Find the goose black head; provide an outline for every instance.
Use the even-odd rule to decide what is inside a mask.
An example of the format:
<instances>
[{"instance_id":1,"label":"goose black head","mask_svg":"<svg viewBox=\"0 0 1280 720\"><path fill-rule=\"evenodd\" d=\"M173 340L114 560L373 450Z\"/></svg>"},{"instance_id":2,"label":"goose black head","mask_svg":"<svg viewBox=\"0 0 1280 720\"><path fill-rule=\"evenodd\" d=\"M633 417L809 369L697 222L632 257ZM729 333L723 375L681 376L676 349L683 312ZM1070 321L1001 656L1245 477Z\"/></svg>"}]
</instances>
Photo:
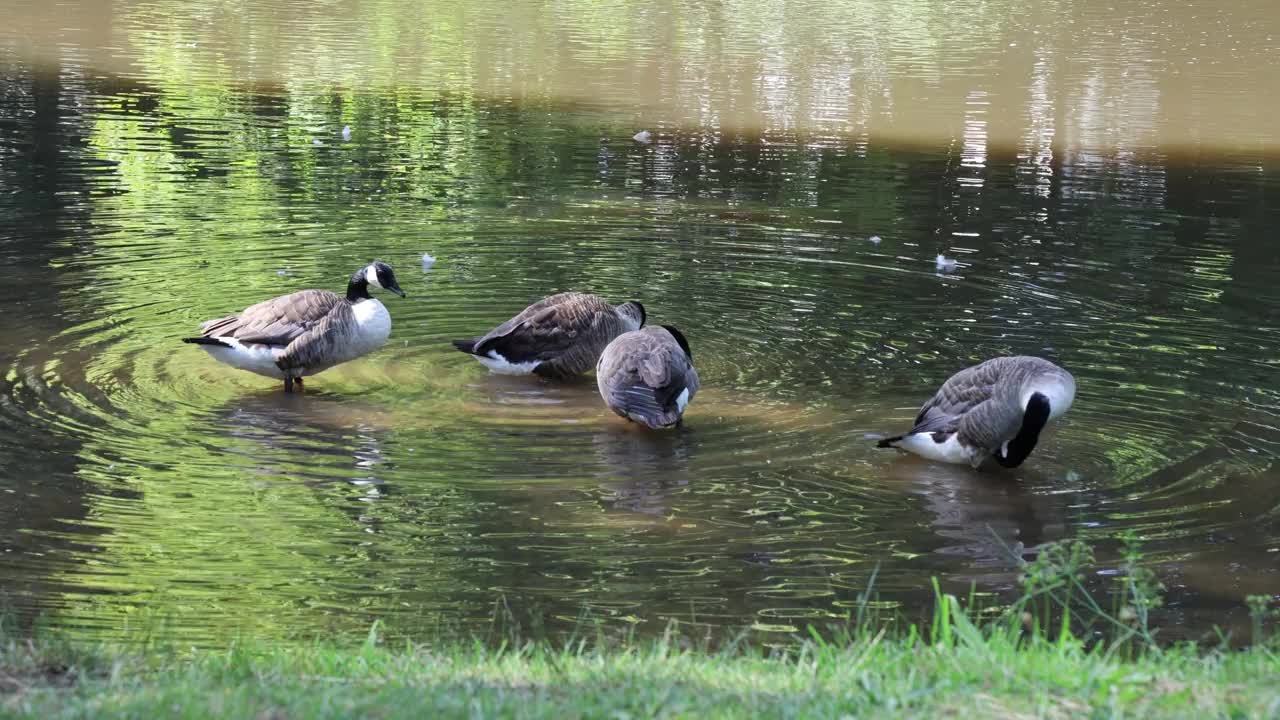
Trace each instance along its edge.
<instances>
[{"instance_id":1,"label":"goose black head","mask_svg":"<svg viewBox=\"0 0 1280 720\"><path fill-rule=\"evenodd\" d=\"M642 328L645 323L647 315L644 307L639 301L630 301L618 306L619 312L625 316L635 319L638 323L638 328Z\"/></svg>"},{"instance_id":2,"label":"goose black head","mask_svg":"<svg viewBox=\"0 0 1280 720\"><path fill-rule=\"evenodd\" d=\"M352 275L348 287L347 298L352 301L371 297L368 291L369 287L374 287L387 290L403 298L406 296L404 292L399 286L391 266L379 260L375 260Z\"/></svg>"},{"instance_id":3,"label":"goose black head","mask_svg":"<svg viewBox=\"0 0 1280 720\"><path fill-rule=\"evenodd\" d=\"M660 326L671 334L679 345L691 362L692 360L692 355L690 347L685 337L676 327L668 325Z\"/></svg>"}]
</instances>

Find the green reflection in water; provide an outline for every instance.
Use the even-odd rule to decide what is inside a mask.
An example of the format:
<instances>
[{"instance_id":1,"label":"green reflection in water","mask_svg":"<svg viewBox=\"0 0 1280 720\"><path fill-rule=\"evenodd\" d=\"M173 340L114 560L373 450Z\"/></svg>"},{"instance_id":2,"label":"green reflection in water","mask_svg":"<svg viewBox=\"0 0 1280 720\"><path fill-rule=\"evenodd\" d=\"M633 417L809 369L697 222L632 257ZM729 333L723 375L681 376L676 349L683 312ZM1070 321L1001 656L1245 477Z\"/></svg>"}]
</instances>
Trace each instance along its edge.
<instances>
[{"instance_id":1,"label":"green reflection in water","mask_svg":"<svg viewBox=\"0 0 1280 720\"><path fill-rule=\"evenodd\" d=\"M19 131L0 135L5 300L0 456L12 505L0 512L13 603L97 635L119 634L127 617L165 618L192 640L361 632L377 617L401 634L488 627L496 600L521 619L563 629L586 611L647 631L672 618L771 633L841 614L877 565L886 604L916 609L929 576L999 595L1017 573L1002 547L1080 535L1105 543L1123 528L1145 534L1174 593L1169 621L1203 627L1246 592L1276 592L1276 299L1273 128L1254 124L1275 101L1265 53L1223 83L1253 91L1249 112L1186 122L1217 106L1213 58L1185 73L1147 62L1184 39L1152 25L1084 48L1070 39L1117 18L1085 3L1030 11L983 3L964 10L968 25L928 4L836 3L841 22L771 2L723 6L563 3L540 12L481 4L364 3L350 16L322 3L213 4L196 12L157 2L120 4L109 17L74 32L31 9L32 37L61 37L57 56L9 43L5 106ZM446 342L485 329L544 294L568 288L643 300L655 318L687 328L705 383L682 434L639 434L602 409L590 380L561 386L492 377ZM942 377L985 356L1024 351L1059 358L1081 381L1080 403L1018 473L988 478L874 451L863 435L901 427ZM176 342L200 321L300 287L335 287L372 256L393 262L411 299L388 301L396 327L383 351L317 377L305 398L281 398L272 382L233 371ZM1021 55L1026 30L1066 19L1084 28L1034 37L1035 58ZM1202 133L1215 155L1188 157L1183 132ZM962 260L957 272L935 272L937 253ZM423 273L422 252L440 259Z\"/></svg>"}]
</instances>

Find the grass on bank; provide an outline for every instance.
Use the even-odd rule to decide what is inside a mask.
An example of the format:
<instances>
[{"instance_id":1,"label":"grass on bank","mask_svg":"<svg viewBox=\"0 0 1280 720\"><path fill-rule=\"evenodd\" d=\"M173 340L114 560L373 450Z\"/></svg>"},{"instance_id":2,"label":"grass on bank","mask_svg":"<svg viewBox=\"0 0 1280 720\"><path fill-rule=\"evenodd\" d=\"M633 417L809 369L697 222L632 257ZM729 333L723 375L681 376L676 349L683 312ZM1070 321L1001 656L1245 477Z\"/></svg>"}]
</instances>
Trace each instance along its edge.
<instances>
[{"instance_id":1,"label":"grass on bank","mask_svg":"<svg viewBox=\"0 0 1280 720\"><path fill-rule=\"evenodd\" d=\"M188 658L135 656L126 652L10 643L0 660L0 713L42 718L165 717L195 718L652 717L742 718L746 717L935 716L980 713L979 717L1133 717L1280 718L1280 659L1262 650L1204 655L1188 649L1129 659L1044 643L1023 648L1002 640L960 641L952 645L909 644L884 638L836 646L810 642L787 656L767 657L755 652L679 650L661 641L626 649L552 649L541 644L497 651L471 646L442 649L365 647L348 650L317 646L290 650L240 648Z\"/></svg>"},{"instance_id":2,"label":"grass on bank","mask_svg":"<svg viewBox=\"0 0 1280 720\"><path fill-rule=\"evenodd\" d=\"M600 636L564 642L457 642L436 646L381 644L375 626L364 644L269 647L240 644L222 651L179 652L176 648L82 645L57 638L0 640L0 715L43 718L162 717L197 718L387 718L496 717L551 718L937 716L979 713L979 717L1129 717L1280 718L1280 652L1262 637L1263 622L1275 615L1264 598L1251 601L1257 620L1253 648L1241 651L1158 645L1146 612L1159 603L1153 576L1129 566L1119 587L1116 613L1081 595L1078 565L1092 559L1076 544L1051 549L1026 568L1023 599L985 627L953 597L938 593L932 621L921 627L858 614L844 629L825 636L817 632L781 650L733 642L716 648L673 631L658 639L619 641Z\"/></svg>"}]
</instances>

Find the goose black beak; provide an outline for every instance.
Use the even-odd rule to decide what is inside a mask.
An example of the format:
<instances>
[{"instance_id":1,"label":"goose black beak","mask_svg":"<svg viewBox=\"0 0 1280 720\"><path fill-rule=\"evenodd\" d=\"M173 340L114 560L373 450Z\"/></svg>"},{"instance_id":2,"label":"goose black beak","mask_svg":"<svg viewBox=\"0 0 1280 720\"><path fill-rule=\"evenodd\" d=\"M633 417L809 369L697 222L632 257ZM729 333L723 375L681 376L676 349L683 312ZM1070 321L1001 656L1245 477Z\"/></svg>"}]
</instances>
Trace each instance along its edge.
<instances>
[{"instance_id":1,"label":"goose black beak","mask_svg":"<svg viewBox=\"0 0 1280 720\"><path fill-rule=\"evenodd\" d=\"M399 286L387 287L389 291L397 295L402 298L406 297L405 293Z\"/></svg>"}]
</instances>

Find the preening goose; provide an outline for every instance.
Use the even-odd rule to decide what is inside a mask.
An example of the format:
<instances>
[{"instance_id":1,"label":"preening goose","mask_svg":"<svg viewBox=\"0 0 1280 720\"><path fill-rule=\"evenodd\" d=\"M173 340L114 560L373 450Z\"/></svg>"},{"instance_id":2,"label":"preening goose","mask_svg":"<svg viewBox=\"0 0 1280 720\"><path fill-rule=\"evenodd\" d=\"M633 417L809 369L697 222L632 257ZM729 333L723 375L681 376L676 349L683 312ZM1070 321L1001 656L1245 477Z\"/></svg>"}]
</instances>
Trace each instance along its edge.
<instances>
[{"instance_id":1,"label":"preening goose","mask_svg":"<svg viewBox=\"0 0 1280 720\"><path fill-rule=\"evenodd\" d=\"M684 410L700 387L698 375L692 364L691 350L684 336L673 326L650 327L621 334L606 347L598 362L596 370L598 389L607 406L620 416L655 429L679 425Z\"/></svg>"},{"instance_id":2,"label":"preening goose","mask_svg":"<svg viewBox=\"0 0 1280 720\"><path fill-rule=\"evenodd\" d=\"M391 266L376 260L351 275L345 298L327 290L308 289L281 296L250 306L241 313L202 323L201 336L183 338L183 342L198 344L217 360L234 367L284 381L285 392L292 392L294 383L301 389L302 378L365 355L383 345L390 335L391 319L386 307L368 293L371 287L385 289L404 298Z\"/></svg>"},{"instance_id":3,"label":"preening goose","mask_svg":"<svg viewBox=\"0 0 1280 720\"><path fill-rule=\"evenodd\" d=\"M615 307L596 295L570 292L550 296L530 306L482 337L452 341L456 349L470 354L495 373L518 375L534 373L544 377L565 378L582 374L593 368L605 347L620 334L643 327L646 312L639 302L628 302Z\"/></svg>"},{"instance_id":4,"label":"preening goose","mask_svg":"<svg viewBox=\"0 0 1280 720\"><path fill-rule=\"evenodd\" d=\"M1006 468L1017 467L1030 455L1044 426L1071 408L1076 389L1075 381L1070 373L1044 359L1025 355L991 359L953 374L921 409L911 432L879 441L878 447L895 447L938 461L961 464L967 463L976 469L988 456Z\"/></svg>"}]
</instances>

